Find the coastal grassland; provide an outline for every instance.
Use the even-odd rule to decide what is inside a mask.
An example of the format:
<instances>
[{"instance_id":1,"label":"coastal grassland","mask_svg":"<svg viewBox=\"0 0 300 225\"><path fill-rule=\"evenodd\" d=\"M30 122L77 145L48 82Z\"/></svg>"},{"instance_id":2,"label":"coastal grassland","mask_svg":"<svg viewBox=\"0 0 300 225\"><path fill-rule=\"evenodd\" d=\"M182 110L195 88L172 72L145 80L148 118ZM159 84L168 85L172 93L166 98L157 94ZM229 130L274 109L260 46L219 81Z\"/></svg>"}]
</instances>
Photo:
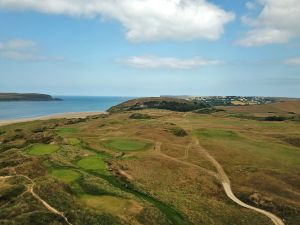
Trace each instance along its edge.
<instances>
[{"instance_id":1,"label":"coastal grassland","mask_svg":"<svg viewBox=\"0 0 300 225\"><path fill-rule=\"evenodd\" d=\"M55 145L43 144L36 144L28 148L27 152L29 155L38 156L47 155L55 152L59 150L59 146Z\"/></svg>"},{"instance_id":2,"label":"coastal grassland","mask_svg":"<svg viewBox=\"0 0 300 225\"><path fill-rule=\"evenodd\" d=\"M300 124L296 122L274 122L242 121L244 127L239 124L223 124L217 127L215 125L216 120L221 120L215 117L208 128L199 128L194 130L194 135L198 137L202 146L206 148L223 166L230 177L234 190L241 199L249 203L265 209L270 210L285 219L288 224L298 224L294 222L299 220L300 201L299 190L300 174L296 171L300 171L300 153L299 148L283 140L288 137L299 134L300 128Z\"/></svg>"},{"instance_id":3,"label":"coastal grassland","mask_svg":"<svg viewBox=\"0 0 300 225\"><path fill-rule=\"evenodd\" d=\"M288 225L297 225L299 211L299 148L296 141L300 134L299 123L290 121L278 122L265 122L232 117L224 112L211 115L201 115L194 113L180 113L157 110L141 110L142 114L148 115L153 119L130 119L130 115L137 112L115 113L104 118L88 119L82 121L58 120L31 122L1 127L0 141L6 138L6 142L0 145L0 175L23 174L33 179L35 183L34 189L37 194L55 208L63 212L72 224L117 224L182 225L188 224L225 225L231 224L248 225L272 225L271 220L250 210L244 209L230 201L225 194L221 185L214 175L215 169L196 146L192 144L195 138L220 162L231 179L233 190L238 197L250 204L263 208L283 217ZM23 189L17 185L29 185L25 179L13 177L6 181L0 181L0 192L2 187L10 193L5 201L0 199L0 224L10 216L12 222L27 224L33 219L28 215L40 216L41 220L48 221L53 217L53 224L64 224L60 217L53 216L28 193L22 195ZM59 146L58 150L39 156L25 154L33 145ZM178 136L170 132L173 128L185 130L185 136ZM15 141L24 142L22 146L15 146ZM23 213L21 209L23 205L26 209Z\"/></svg>"}]
</instances>

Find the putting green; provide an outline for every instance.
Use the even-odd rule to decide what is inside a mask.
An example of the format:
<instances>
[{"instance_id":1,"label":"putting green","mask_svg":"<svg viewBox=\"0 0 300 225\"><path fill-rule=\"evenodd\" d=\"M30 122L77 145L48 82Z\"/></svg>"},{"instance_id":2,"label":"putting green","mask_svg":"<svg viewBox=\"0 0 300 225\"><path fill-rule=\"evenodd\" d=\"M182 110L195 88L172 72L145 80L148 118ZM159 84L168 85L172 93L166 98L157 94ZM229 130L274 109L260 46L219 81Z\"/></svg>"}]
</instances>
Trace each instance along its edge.
<instances>
[{"instance_id":1,"label":"putting green","mask_svg":"<svg viewBox=\"0 0 300 225\"><path fill-rule=\"evenodd\" d=\"M73 134L77 132L77 128L69 127L62 127L64 128L60 128L56 129L57 134L62 136L70 134Z\"/></svg>"},{"instance_id":2,"label":"putting green","mask_svg":"<svg viewBox=\"0 0 300 225\"><path fill-rule=\"evenodd\" d=\"M66 138L66 140L67 144L72 145L77 145L81 143L81 141L77 138Z\"/></svg>"},{"instance_id":3,"label":"putting green","mask_svg":"<svg viewBox=\"0 0 300 225\"><path fill-rule=\"evenodd\" d=\"M80 175L79 173L69 169L55 169L51 171L51 175L60 180L66 183L70 183L76 180L80 177Z\"/></svg>"},{"instance_id":4,"label":"putting green","mask_svg":"<svg viewBox=\"0 0 300 225\"><path fill-rule=\"evenodd\" d=\"M111 140L107 140L102 144L107 148L117 151L133 151L144 150L149 144L146 143L138 140L122 139L109 139Z\"/></svg>"},{"instance_id":5,"label":"putting green","mask_svg":"<svg viewBox=\"0 0 300 225\"><path fill-rule=\"evenodd\" d=\"M136 214L143 208L138 203L132 200L122 199L124 198L119 198L111 196L98 196L84 195L80 197L81 202L90 208L91 208L104 212L115 215L121 215Z\"/></svg>"},{"instance_id":6,"label":"putting green","mask_svg":"<svg viewBox=\"0 0 300 225\"><path fill-rule=\"evenodd\" d=\"M90 170L104 172L106 171L106 165L102 158L101 158L97 156L94 156L90 157L84 158L78 161L77 164L80 167L87 170Z\"/></svg>"},{"instance_id":7,"label":"putting green","mask_svg":"<svg viewBox=\"0 0 300 225\"><path fill-rule=\"evenodd\" d=\"M55 145L43 144L38 144L31 146L28 150L28 154L31 155L40 156L50 154L58 150L59 150L59 146Z\"/></svg>"}]
</instances>

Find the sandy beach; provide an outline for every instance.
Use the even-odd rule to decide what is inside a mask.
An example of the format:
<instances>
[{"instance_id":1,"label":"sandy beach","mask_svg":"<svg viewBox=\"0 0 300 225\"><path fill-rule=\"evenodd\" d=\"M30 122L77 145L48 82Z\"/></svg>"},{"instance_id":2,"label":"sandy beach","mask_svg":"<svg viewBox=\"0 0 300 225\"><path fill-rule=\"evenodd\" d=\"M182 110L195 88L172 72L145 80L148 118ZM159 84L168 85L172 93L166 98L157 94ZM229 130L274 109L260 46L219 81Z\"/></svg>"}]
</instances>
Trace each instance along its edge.
<instances>
[{"instance_id":1,"label":"sandy beach","mask_svg":"<svg viewBox=\"0 0 300 225\"><path fill-rule=\"evenodd\" d=\"M98 115L100 114L104 114L107 112L73 112L69 113L64 113L56 114L45 116L29 118L25 118L9 120L0 120L0 126L17 123L23 122L27 122L37 120L47 120L51 119L68 118L66 119L75 118L84 118L88 116Z\"/></svg>"}]
</instances>

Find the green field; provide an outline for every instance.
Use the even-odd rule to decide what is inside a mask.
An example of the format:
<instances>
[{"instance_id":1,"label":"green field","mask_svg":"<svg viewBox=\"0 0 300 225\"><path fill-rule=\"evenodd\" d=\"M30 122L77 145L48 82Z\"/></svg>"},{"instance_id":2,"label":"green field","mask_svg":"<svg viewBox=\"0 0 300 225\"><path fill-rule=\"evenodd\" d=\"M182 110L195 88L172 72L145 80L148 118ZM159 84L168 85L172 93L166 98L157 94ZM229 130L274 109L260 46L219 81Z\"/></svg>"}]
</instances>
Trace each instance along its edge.
<instances>
[{"instance_id":1,"label":"green field","mask_svg":"<svg viewBox=\"0 0 300 225\"><path fill-rule=\"evenodd\" d=\"M27 153L30 155L39 156L46 155L50 154L59 150L59 146L55 145L43 144L37 144L32 146L28 149Z\"/></svg>"},{"instance_id":2,"label":"green field","mask_svg":"<svg viewBox=\"0 0 300 225\"><path fill-rule=\"evenodd\" d=\"M62 217L51 213L27 191L34 183L34 192L50 205L65 215L72 224L106 224L193 225L203 224L208 225L273 225L272 221L267 217L234 203L226 196L222 184L216 177L216 169L204 153L203 149L217 160L229 177L233 192L241 200L248 204L268 211L283 219L286 225L297 225L300 218L300 173L300 123L296 121L268 122L234 117L227 114L201 115L194 113L182 113L163 110L145 110L139 111L156 119L147 120L129 119L129 116L138 111L111 114L97 119L87 118L84 122L76 123L67 119L28 122L1 127L0 144L0 176L12 176L8 178L0 178L0 224L41 224L65 224ZM173 135L172 128L185 131L183 135Z\"/></svg>"},{"instance_id":3,"label":"green field","mask_svg":"<svg viewBox=\"0 0 300 225\"><path fill-rule=\"evenodd\" d=\"M57 128L56 130L57 134L61 135L62 136L70 134L74 134L74 133L78 132L77 128L69 127L64 127L60 128Z\"/></svg>"},{"instance_id":4,"label":"green field","mask_svg":"<svg viewBox=\"0 0 300 225\"><path fill-rule=\"evenodd\" d=\"M195 134L200 136L201 137L209 138L214 139L214 138L227 139L238 139L240 137L238 133L233 131L228 130L210 129L199 129L194 132Z\"/></svg>"},{"instance_id":5,"label":"green field","mask_svg":"<svg viewBox=\"0 0 300 225\"><path fill-rule=\"evenodd\" d=\"M120 198L111 196L98 196L84 195L80 197L80 200L87 206L94 209L107 213L117 215L122 215L126 214L130 212L135 213L133 212L139 209L138 205L136 202Z\"/></svg>"},{"instance_id":6,"label":"green field","mask_svg":"<svg viewBox=\"0 0 300 225\"><path fill-rule=\"evenodd\" d=\"M89 157L83 158L76 163L78 166L86 170L102 172L105 172L106 170L106 165L102 158L97 156L92 156L94 157Z\"/></svg>"},{"instance_id":7,"label":"green field","mask_svg":"<svg viewBox=\"0 0 300 225\"><path fill-rule=\"evenodd\" d=\"M72 145L78 145L82 142L77 138L66 138L66 140L67 144Z\"/></svg>"},{"instance_id":8,"label":"green field","mask_svg":"<svg viewBox=\"0 0 300 225\"><path fill-rule=\"evenodd\" d=\"M51 175L60 180L66 183L70 183L80 178L80 174L79 173L74 171L70 169L54 169L51 171Z\"/></svg>"},{"instance_id":9,"label":"green field","mask_svg":"<svg viewBox=\"0 0 300 225\"><path fill-rule=\"evenodd\" d=\"M103 144L106 148L117 151L137 151L146 149L146 148L150 145L146 143L138 140L122 139L109 139L111 140L106 140Z\"/></svg>"}]
</instances>

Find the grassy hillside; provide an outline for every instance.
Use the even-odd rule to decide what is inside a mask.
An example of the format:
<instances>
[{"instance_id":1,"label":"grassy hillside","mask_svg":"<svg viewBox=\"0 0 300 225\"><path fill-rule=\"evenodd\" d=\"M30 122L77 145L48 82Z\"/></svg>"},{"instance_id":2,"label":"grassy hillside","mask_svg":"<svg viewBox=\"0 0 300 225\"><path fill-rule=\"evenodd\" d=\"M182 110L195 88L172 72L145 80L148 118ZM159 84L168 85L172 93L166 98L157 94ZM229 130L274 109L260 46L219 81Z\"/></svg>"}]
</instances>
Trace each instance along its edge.
<instances>
[{"instance_id":1,"label":"grassy hillside","mask_svg":"<svg viewBox=\"0 0 300 225\"><path fill-rule=\"evenodd\" d=\"M205 115L191 112L178 112L155 109L145 109L141 112L146 116L139 117L131 116L138 111L128 111L74 121L63 119L44 121L36 121L0 127L0 224L66 224L64 218L50 211L27 190L34 184L33 191L51 206L64 214L71 224L129 224L182 225L186 224L225 225L231 224L248 225L273 225L270 219L258 213L241 207L230 200L225 194L214 167L200 149L205 149L223 166L231 181L233 191L240 199L249 204L269 211L284 219L286 225L297 225L300 218L300 123L296 121L286 121L276 122L237 118L226 112L217 112ZM199 140L200 146L195 145L195 140Z\"/></svg>"},{"instance_id":2,"label":"grassy hillside","mask_svg":"<svg viewBox=\"0 0 300 225\"><path fill-rule=\"evenodd\" d=\"M208 106L207 104L201 103L176 98L160 97L154 97L150 98L140 98L127 101L111 108L107 111L112 113L119 112L134 110L149 109L165 109L175 111L184 112L191 111L204 108Z\"/></svg>"},{"instance_id":3,"label":"grassy hillside","mask_svg":"<svg viewBox=\"0 0 300 225\"><path fill-rule=\"evenodd\" d=\"M293 113L300 114L300 100L295 100L291 101L285 101L268 104L262 105L239 106L231 106L223 107L226 111L234 113L242 112L249 113Z\"/></svg>"},{"instance_id":4,"label":"grassy hillside","mask_svg":"<svg viewBox=\"0 0 300 225\"><path fill-rule=\"evenodd\" d=\"M61 99L54 98L49 95L43 94L30 93L26 94L14 93L0 93L0 101L50 101L59 100Z\"/></svg>"}]
</instances>

